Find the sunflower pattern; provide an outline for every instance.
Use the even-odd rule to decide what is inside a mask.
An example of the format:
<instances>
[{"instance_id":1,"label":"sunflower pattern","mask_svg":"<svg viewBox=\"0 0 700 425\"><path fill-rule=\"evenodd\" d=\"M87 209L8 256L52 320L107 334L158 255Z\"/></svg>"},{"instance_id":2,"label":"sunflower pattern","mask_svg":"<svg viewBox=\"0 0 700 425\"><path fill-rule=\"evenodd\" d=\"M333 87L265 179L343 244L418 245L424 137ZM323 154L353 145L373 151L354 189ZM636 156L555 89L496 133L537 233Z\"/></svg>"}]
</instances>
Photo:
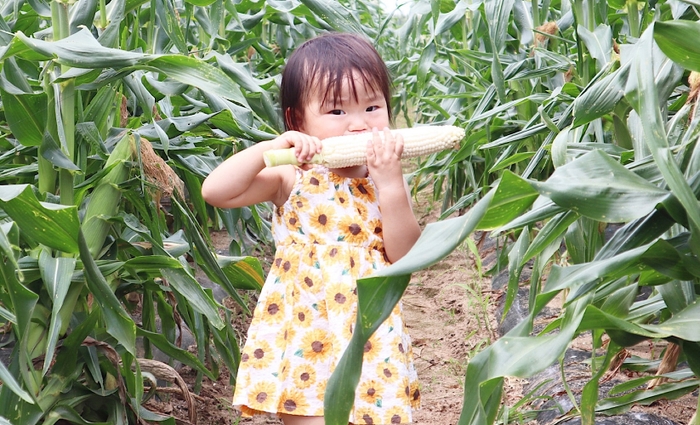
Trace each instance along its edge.
<instances>
[{"instance_id":1,"label":"sunflower pattern","mask_svg":"<svg viewBox=\"0 0 700 425\"><path fill-rule=\"evenodd\" d=\"M384 252L381 216L376 196L376 189L371 178L343 178L320 165L307 170L296 168L297 179L287 202L275 211L272 229L277 251L258 301L242 354L233 403L246 417L267 412L307 416L323 416L323 401L327 382L350 340L354 329L357 302L356 279L371 274L388 265ZM365 345L364 361L350 421L355 424L384 424L409 423L412 419L412 409L419 406L420 397L419 386L412 360L411 345L399 305Z\"/></svg>"}]
</instances>

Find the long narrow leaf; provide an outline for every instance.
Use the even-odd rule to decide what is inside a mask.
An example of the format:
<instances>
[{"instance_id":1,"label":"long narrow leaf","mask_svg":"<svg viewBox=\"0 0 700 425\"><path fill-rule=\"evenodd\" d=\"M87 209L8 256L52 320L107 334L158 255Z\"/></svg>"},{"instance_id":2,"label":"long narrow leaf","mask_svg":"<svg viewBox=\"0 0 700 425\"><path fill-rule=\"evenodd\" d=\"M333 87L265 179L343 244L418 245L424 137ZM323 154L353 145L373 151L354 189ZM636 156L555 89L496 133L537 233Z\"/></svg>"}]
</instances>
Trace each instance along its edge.
<instances>
[{"instance_id":1,"label":"long narrow leaf","mask_svg":"<svg viewBox=\"0 0 700 425\"><path fill-rule=\"evenodd\" d=\"M95 69L106 68L123 69L154 68L168 76L179 81L237 102L243 105L248 105L239 88L222 70L193 57L178 55L152 55L129 52L123 50L104 47L96 40L88 30L84 29L66 38L53 42L42 41L30 38L21 33L15 35L25 44L46 59L55 58L59 63L73 67Z\"/></svg>"},{"instance_id":2,"label":"long narrow leaf","mask_svg":"<svg viewBox=\"0 0 700 425\"><path fill-rule=\"evenodd\" d=\"M15 274L15 270L17 269L13 250L7 237L4 230L0 229L0 256L2 260L0 263L0 273L2 273L5 289L10 295L17 320L16 327L16 334L20 341L28 339L27 333L31 322L31 317L34 306L38 300L38 296L28 289L18 281ZM13 393L27 403L32 404L34 403L32 396L22 388L4 364L0 361L0 381ZM20 367L25 368L27 364L31 365L31 362L20 362ZM26 353L19 354L24 357Z\"/></svg>"},{"instance_id":3,"label":"long narrow leaf","mask_svg":"<svg viewBox=\"0 0 700 425\"><path fill-rule=\"evenodd\" d=\"M40 202L36 197L30 185L6 185L0 187L0 206L19 226L29 238L55 249L69 253L78 253L78 238L79 224L76 206L66 206Z\"/></svg>"},{"instance_id":4,"label":"long narrow leaf","mask_svg":"<svg viewBox=\"0 0 700 425\"><path fill-rule=\"evenodd\" d=\"M676 21L658 22L654 23L654 39L662 51L675 62L687 69L700 72L700 45L696 42L700 37L700 22L683 20L674 20Z\"/></svg>"},{"instance_id":5,"label":"long narrow leaf","mask_svg":"<svg viewBox=\"0 0 700 425\"><path fill-rule=\"evenodd\" d=\"M52 301L52 308L51 319L48 331L48 336L46 354L46 358L53 358L59 335L59 331L63 325L61 316L59 313L63 305L71 283L71 278L75 269L77 259L66 257L53 258L46 250L42 250L39 257L39 266L43 282ZM45 362L43 373L46 374L51 364L50 362Z\"/></svg>"},{"instance_id":6,"label":"long narrow leaf","mask_svg":"<svg viewBox=\"0 0 700 425\"><path fill-rule=\"evenodd\" d=\"M4 90L0 90L0 96L3 102L4 112L6 116L7 123L18 141L25 146L39 146L42 142L46 125L46 109L47 97L45 93L31 94L11 94Z\"/></svg>"},{"instance_id":7,"label":"long narrow leaf","mask_svg":"<svg viewBox=\"0 0 700 425\"><path fill-rule=\"evenodd\" d=\"M135 356L136 354L136 326L133 320L127 313L111 289L103 275L100 272L92 256L81 232L80 231L79 238L80 257L85 268L86 281L90 290L101 309L106 323L107 331L130 353Z\"/></svg>"},{"instance_id":8,"label":"long narrow leaf","mask_svg":"<svg viewBox=\"0 0 700 425\"><path fill-rule=\"evenodd\" d=\"M658 167L670 189L683 206L688 217L688 224L691 231L691 248L696 255L700 254L700 211L697 207L697 199L670 150L660 109L659 100L657 93L657 84L653 76L648 72L646 59L644 60L643 55L651 56L653 45L651 35L652 27L645 32L639 42L638 53L633 68L637 82L639 93L633 106L640 116L646 142Z\"/></svg>"},{"instance_id":9,"label":"long narrow leaf","mask_svg":"<svg viewBox=\"0 0 700 425\"><path fill-rule=\"evenodd\" d=\"M644 216L653 210L656 204L666 198L670 193L646 181L600 151L594 151L557 169L546 182L533 182L533 186L544 196L549 197L557 204L594 219L605 222L624 222Z\"/></svg>"}]
</instances>

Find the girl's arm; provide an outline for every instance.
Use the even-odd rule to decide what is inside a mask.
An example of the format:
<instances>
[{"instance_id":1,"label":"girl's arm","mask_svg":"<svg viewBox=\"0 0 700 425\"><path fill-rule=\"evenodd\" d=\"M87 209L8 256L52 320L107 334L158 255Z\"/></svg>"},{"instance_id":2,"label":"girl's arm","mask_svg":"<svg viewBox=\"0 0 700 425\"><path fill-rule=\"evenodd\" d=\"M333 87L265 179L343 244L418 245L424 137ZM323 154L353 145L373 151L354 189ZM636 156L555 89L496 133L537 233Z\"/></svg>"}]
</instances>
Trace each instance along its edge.
<instances>
[{"instance_id":1,"label":"girl's arm","mask_svg":"<svg viewBox=\"0 0 700 425\"><path fill-rule=\"evenodd\" d=\"M403 148L403 141L399 135L395 140L387 128L384 132L386 142L382 143L375 129L373 141L368 143L367 158L369 172L377 188L378 198L382 216L382 224L385 250L389 261L394 263L404 256L412 247L420 235L421 231L412 209L408 186L403 176L400 159Z\"/></svg>"},{"instance_id":2,"label":"girl's arm","mask_svg":"<svg viewBox=\"0 0 700 425\"><path fill-rule=\"evenodd\" d=\"M266 169L263 158L263 152L272 149L280 149L295 147L295 151L300 162L308 161L315 154L320 152L320 141L316 138L297 132L289 131L270 141L260 142L233 155L212 171L202 184L202 195L205 201L216 207L225 208L235 208L252 205L262 202L271 201L278 206L283 204L289 196L294 179L294 166L280 166Z\"/></svg>"}]
</instances>

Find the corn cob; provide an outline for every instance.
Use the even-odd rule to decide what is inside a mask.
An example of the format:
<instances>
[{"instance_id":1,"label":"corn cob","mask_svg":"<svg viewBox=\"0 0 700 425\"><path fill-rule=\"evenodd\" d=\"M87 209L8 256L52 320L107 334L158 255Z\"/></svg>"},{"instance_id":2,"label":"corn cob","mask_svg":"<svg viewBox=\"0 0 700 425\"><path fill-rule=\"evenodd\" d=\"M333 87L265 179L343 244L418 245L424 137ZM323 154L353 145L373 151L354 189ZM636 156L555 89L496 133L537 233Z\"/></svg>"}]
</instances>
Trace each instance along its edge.
<instances>
[{"instance_id":1,"label":"corn cob","mask_svg":"<svg viewBox=\"0 0 700 425\"><path fill-rule=\"evenodd\" d=\"M411 128L395 129L391 131L393 135L399 134L403 137L404 147L402 158L411 158L437 152L454 147L465 136L465 130L455 126L448 126L428 125ZM367 141L371 139L371 133L361 133L363 134L332 137L322 140L322 152L314 156L310 163L324 165L330 168L341 168L366 164L366 157ZM287 149L273 149L263 153L264 162L268 167L286 164L299 165L293 148ZM380 137L384 137L383 132L379 131Z\"/></svg>"},{"instance_id":2,"label":"corn cob","mask_svg":"<svg viewBox=\"0 0 700 425\"><path fill-rule=\"evenodd\" d=\"M118 214L121 199L121 191L117 186L128 179L131 166L127 163L135 157L135 137L131 134L126 134L117 144L104 165L105 169L112 167L95 188L88 203L81 228L85 234L85 238L93 258L97 259L112 225L106 220Z\"/></svg>"}]
</instances>

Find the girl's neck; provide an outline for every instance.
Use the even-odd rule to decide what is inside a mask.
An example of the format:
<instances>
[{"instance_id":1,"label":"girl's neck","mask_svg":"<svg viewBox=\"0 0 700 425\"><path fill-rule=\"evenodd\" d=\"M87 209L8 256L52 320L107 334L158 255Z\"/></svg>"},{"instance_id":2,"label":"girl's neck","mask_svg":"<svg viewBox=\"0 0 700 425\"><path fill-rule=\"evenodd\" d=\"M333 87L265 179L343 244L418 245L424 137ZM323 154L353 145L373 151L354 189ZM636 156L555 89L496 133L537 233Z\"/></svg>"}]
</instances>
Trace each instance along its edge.
<instances>
[{"instance_id":1,"label":"girl's neck","mask_svg":"<svg viewBox=\"0 0 700 425\"><path fill-rule=\"evenodd\" d=\"M366 165L362 165L358 166L349 167L341 168L334 168L328 169L333 173L341 177L350 178L364 178L368 177L368 171Z\"/></svg>"}]
</instances>

